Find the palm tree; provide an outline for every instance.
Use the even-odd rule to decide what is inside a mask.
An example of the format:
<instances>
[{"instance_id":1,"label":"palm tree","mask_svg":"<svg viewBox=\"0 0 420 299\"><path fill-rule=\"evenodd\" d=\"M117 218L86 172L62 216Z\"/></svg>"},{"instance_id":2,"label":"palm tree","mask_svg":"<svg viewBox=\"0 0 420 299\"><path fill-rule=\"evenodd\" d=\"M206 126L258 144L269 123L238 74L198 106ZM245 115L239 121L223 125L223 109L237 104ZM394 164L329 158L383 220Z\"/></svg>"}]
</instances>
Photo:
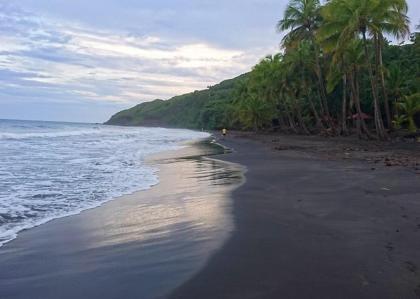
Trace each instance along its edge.
<instances>
[{"instance_id":1,"label":"palm tree","mask_svg":"<svg viewBox=\"0 0 420 299\"><path fill-rule=\"evenodd\" d=\"M285 117L285 122L289 124L289 128L295 133L298 133L297 126L295 120L296 118L293 107L295 107L294 103L296 100L292 94L291 84L289 84L290 78L290 74L283 60L282 65L280 69L279 78L279 98L278 107L281 112Z\"/></svg>"},{"instance_id":2,"label":"palm tree","mask_svg":"<svg viewBox=\"0 0 420 299\"><path fill-rule=\"evenodd\" d=\"M331 55L331 61L327 78L327 91L332 92L342 79L343 90L342 109L342 131L345 135L347 131L346 121L347 117L347 89L349 89L350 103L356 110L356 118L357 132L360 139L365 135L369 138L373 138L367 127L366 123L362 116L365 115L361 108L359 86L359 75L361 66L363 63L363 46L361 40L356 36L352 39L348 39L343 42L342 37L342 30L346 25L345 21L338 18L334 15L338 2L333 2L322 9L321 13L324 18L324 22L317 33L317 38L326 53Z\"/></svg>"},{"instance_id":3,"label":"palm tree","mask_svg":"<svg viewBox=\"0 0 420 299\"><path fill-rule=\"evenodd\" d=\"M294 80L300 81L297 90L299 93L298 98L302 99L307 101L314 117L317 128L322 131L324 128L322 121L315 103L314 103L311 92L312 88L311 81L311 74L315 67L315 63L313 57L311 53L311 47L308 41L301 41L295 50L289 51L285 54L284 59L283 67L287 72L289 74L294 76Z\"/></svg>"},{"instance_id":4,"label":"palm tree","mask_svg":"<svg viewBox=\"0 0 420 299\"><path fill-rule=\"evenodd\" d=\"M369 138L373 138L369 130L363 117L364 113L362 110L360 99L359 80L360 66L362 65L363 57L363 46L360 40L354 40L348 44L345 50L341 56L342 61L341 64L342 71L348 74L348 83L353 104L355 108L356 112L356 121L358 133L359 137L363 137L363 133Z\"/></svg>"},{"instance_id":5,"label":"palm tree","mask_svg":"<svg viewBox=\"0 0 420 299\"><path fill-rule=\"evenodd\" d=\"M288 47L292 47L303 40L313 40L315 31L319 28L321 21L321 17L319 13L320 7L320 0L291 0L288 5L284 13L284 17L278 22L277 27L280 32L291 30L283 37L283 43Z\"/></svg>"},{"instance_id":6,"label":"palm tree","mask_svg":"<svg viewBox=\"0 0 420 299\"><path fill-rule=\"evenodd\" d=\"M371 58L369 49L368 34L373 37L376 60L375 69L382 73L381 58L382 43L378 41L387 33L399 37L406 34L408 20L406 16L406 4L405 0L332 0L327 4L323 10L323 16L326 24L323 30L328 33L331 32L339 32L339 36L337 42L337 48L345 47L345 44L357 38L361 35L365 54L365 62L369 76L373 100L375 124L377 134L380 139L387 139L387 135L385 131L381 113L378 91L377 80L374 75L374 71L371 62Z\"/></svg>"},{"instance_id":7,"label":"palm tree","mask_svg":"<svg viewBox=\"0 0 420 299\"><path fill-rule=\"evenodd\" d=\"M379 77L382 91L387 121L388 126L391 128L392 122L391 111L389 105L388 93L386 89L383 59L382 54L384 43L384 33L392 35L398 39L403 38L409 35L409 21L407 15L408 6L405 0L383 0L376 8L375 14L377 31L374 34L374 38L376 42L376 51L377 67L376 72Z\"/></svg>"},{"instance_id":8,"label":"palm tree","mask_svg":"<svg viewBox=\"0 0 420 299\"><path fill-rule=\"evenodd\" d=\"M315 39L315 33L318 29L321 23L320 6L320 0L292 0L288 5L285 11L284 16L278 23L277 27L280 32L285 31L289 31L282 40L286 48L296 48L301 41L310 41L312 45L315 59L315 71L319 87L319 91L322 101L322 109L325 113L331 127L333 127L330 115L322 69L320 59L320 50Z\"/></svg>"}]
</instances>

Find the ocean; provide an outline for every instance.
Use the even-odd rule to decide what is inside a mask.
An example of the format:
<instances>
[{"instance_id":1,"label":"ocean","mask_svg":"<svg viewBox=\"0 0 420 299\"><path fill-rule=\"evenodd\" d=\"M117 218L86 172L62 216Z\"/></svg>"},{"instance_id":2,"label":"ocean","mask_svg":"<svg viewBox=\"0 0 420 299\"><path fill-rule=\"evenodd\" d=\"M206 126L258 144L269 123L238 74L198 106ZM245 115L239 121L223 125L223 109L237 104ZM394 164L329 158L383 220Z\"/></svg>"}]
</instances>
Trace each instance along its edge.
<instances>
[{"instance_id":1,"label":"ocean","mask_svg":"<svg viewBox=\"0 0 420 299\"><path fill-rule=\"evenodd\" d=\"M119 127L90 124L32 121L0 120L0 246L16 238L19 232L42 224L54 219L79 213L84 210L96 207L119 196L150 188L159 182L158 169L145 163L145 159L148 155L181 148L183 142L209 137L207 133L176 129Z\"/></svg>"}]
</instances>

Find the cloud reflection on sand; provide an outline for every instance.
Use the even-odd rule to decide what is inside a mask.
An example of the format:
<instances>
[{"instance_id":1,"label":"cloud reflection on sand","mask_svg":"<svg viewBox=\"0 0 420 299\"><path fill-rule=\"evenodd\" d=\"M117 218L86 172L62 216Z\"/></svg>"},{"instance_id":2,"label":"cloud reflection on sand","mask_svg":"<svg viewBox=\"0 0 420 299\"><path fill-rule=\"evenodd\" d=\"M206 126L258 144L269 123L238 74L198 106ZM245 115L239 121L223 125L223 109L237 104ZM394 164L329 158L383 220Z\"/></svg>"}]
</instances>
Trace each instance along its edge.
<instances>
[{"instance_id":1,"label":"cloud reflection on sand","mask_svg":"<svg viewBox=\"0 0 420 299\"><path fill-rule=\"evenodd\" d=\"M213 239L224 239L231 230L232 224L229 215L230 203L226 199L226 193L240 183L241 179L240 169L234 165L210 159L198 159L179 159L163 165L160 174L162 180L158 187L145 192L140 192L123 198L109 205L102 213L102 217L93 217L93 224L90 218L86 218L89 222L85 223L86 226L102 226L104 230L92 231L100 235L99 240L93 236L92 248L132 242L143 242L152 244L162 242L170 242L176 235L186 233L197 241L209 241ZM171 165L173 162L176 166Z\"/></svg>"}]
</instances>

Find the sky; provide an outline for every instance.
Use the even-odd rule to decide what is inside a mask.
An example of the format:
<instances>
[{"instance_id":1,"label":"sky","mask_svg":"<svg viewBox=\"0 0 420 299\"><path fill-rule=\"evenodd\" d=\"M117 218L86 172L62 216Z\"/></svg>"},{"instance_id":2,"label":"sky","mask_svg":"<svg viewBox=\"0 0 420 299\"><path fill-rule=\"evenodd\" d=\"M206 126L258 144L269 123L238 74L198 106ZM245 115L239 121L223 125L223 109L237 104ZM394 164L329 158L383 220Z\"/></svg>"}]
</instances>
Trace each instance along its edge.
<instances>
[{"instance_id":1,"label":"sky","mask_svg":"<svg viewBox=\"0 0 420 299\"><path fill-rule=\"evenodd\" d=\"M264 56L278 51L281 37L274 28L282 15L288 0L156 0L152 1L130 0L0 0L0 118L87 122L103 122L116 112L153 99L167 99L173 96L202 89L226 79L234 77L248 71ZM413 27L420 22L420 0L408 0Z\"/></svg>"}]
</instances>

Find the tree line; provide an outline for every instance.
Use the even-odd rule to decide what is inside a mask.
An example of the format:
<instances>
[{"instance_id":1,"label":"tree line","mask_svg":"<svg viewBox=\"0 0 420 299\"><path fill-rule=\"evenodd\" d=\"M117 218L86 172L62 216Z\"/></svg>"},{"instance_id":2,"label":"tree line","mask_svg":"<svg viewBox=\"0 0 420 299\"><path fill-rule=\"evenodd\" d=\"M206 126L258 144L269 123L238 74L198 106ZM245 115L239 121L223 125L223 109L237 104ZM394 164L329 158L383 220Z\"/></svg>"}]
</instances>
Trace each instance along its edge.
<instances>
[{"instance_id":1,"label":"tree line","mask_svg":"<svg viewBox=\"0 0 420 299\"><path fill-rule=\"evenodd\" d=\"M238 82L233 91L232 100L223 107L229 116L222 117L230 126L256 130L271 128L306 134L343 135L356 134L361 138L387 140L392 132L403 129L413 133L417 131L416 119L420 113L420 33L416 32L410 34L406 0L331 0L322 5L319 0L291 0L277 26L278 31L284 34L281 45L282 52L265 57L244 79ZM389 43L388 38L395 40L410 40L402 44Z\"/></svg>"}]
</instances>

